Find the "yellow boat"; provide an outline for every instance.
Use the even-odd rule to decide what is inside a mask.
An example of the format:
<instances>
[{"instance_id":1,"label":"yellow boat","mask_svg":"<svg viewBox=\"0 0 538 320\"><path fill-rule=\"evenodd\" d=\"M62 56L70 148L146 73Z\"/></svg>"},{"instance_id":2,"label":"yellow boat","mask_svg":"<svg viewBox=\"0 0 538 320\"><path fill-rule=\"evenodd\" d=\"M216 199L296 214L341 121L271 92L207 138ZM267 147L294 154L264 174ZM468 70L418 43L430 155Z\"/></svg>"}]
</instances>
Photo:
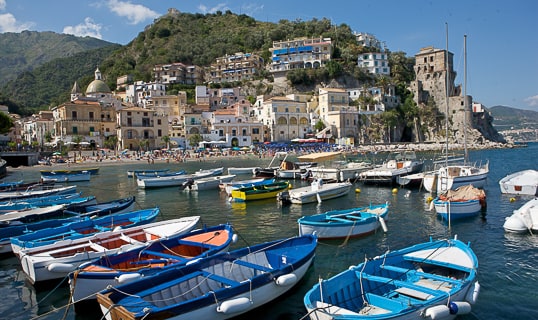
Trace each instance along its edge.
<instances>
[{"instance_id":1,"label":"yellow boat","mask_svg":"<svg viewBox=\"0 0 538 320\"><path fill-rule=\"evenodd\" d=\"M258 200L272 198L276 198L277 194L286 189L290 187L288 182L276 182L271 184L254 186L245 187L233 190L231 194L232 200L238 202L242 202L254 200Z\"/></svg>"}]
</instances>

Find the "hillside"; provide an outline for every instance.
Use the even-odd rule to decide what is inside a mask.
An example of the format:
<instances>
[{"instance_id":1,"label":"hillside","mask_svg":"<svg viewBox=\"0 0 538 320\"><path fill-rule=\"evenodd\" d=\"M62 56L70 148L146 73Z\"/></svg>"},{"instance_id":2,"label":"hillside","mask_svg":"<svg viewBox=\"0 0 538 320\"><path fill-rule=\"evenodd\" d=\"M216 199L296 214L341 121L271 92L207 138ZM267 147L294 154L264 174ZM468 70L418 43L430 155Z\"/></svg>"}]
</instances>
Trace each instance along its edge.
<instances>
[{"instance_id":1,"label":"hillside","mask_svg":"<svg viewBox=\"0 0 538 320\"><path fill-rule=\"evenodd\" d=\"M509 128L517 129L530 128L534 129L538 128L538 112L530 110L525 110L504 106L495 106L488 109L494 118L494 125L498 130L511 129Z\"/></svg>"},{"instance_id":2,"label":"hillside","mask_svg":"<svg viewBox=\"0 0 538 320\"><path fill-rule=\"evenodd\" d=\"M350 27L344 24L332 27L329 19L313 19L309 21L294 21L282 20L277 23L261 22L244 14L238 15L229 11L203 15L199 14L182 13L174 9L170 9L168 13L159 18L151 25L146 27L135 39L104 62L100 69L107 75L109 87L114 88L116 77L126 74L133 74L135 78L147 81L151 80L151 70L155 64L178 62L207 67L218 57L239 52L260 54L266 61L270 61L270 53L269 48L273 46L273 41L278 41L300 37L329 37L336 40L338 48L335 52L334 58L339 59L342 63L351 62L356 66L356 54L351 53L358 48L349 45L356 42Z\"/></svg>"},{"instance_id":3,"label":"hillside","mask_svg":"<svg viewBox=\"0 0 538 320\"><path fill-rule=\"evenodd\" d=\"M14 110L10 107L10 112L22 114L27 114L53 106L64 102L68 100L70 91L76 80L81 88L85 88L94 78L94 71L100 64L116 50L122 46L118 45L109 45L109 46L77 53L67 58L57 58L38 67L34 70L21 73L16 79L8 82L1 90L4 95L9 97L10 100L20 106L20 109Z\"/></svg>"},{"instance_id":4,"label":"hillside","mask_svg":"<svg viewBox=\"0 0 538 320\"><path fill-rule=\"evenodd\" d=\"M87 37L78 37L71 35L48 32L24 31L20 33L0 33L0 83L5 83L16 78L16 76L23 72L32 70L45 63L55 59L69 57L81 52L104 47L111 45L112 43L98 39Z\"/></svg>"}]
</instances>

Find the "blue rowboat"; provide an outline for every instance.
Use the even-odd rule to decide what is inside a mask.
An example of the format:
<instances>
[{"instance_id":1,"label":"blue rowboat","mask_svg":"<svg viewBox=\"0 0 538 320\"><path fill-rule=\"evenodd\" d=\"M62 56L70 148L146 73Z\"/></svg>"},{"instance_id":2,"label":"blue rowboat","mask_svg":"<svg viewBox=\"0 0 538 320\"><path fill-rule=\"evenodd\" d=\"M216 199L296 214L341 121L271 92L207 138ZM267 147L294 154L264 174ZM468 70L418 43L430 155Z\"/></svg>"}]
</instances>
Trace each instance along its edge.
<instances>
[{"instance_id":1,"label":"blue rowboat","mask_svg":"<svg viewBox=\"0 0 538 320\"><path fill-rule=\"evenodd\" d=\"M13 253L18 254L21 249L34 248L54 243L61 240L78 239L92 236L98 233L114 230L116 228L128 228L149 223L155 220L160 210L147 209L119 214L115 214L93 219L87 219L80 221L74 222L54 228L40 230L17 237L11 238L11 244Z\"/></svg>"},{"instance_id":2,"label":"blue rowboat","mask_svg":"<svg viewBox=\"0 0 538 320\"><path fill-rule=\"evenodd\" d=\"M96 293L110 286L115 286L156 274L168 268L180 266L199 258L207 257L226 250L236 238L230 224L223 224L215 226L206 227L184 234L160 240L145 247L104 257L80 266L78 270L69 275L69 281L72 293L71 297L76 309L88 304L96 303Z\"/></svg>"},{"instance_id":3,"label":"blue rowboat","mask_svg":"<svg viewBox=\"0 0 538 320\"><path fill-rule=\"evenodd\" d=\"M170 268L150 277L142 278L136 281L106 289L97 294L97 300L105 317L109 319L161 319L167 318L180 319L224 319L234 317L270 302L292 289L303 277L314 259L317 240L315 236L309 235L268 242L200 259L180 267Z\"/></svg>"},{"instance_id":4,"label":"blue rowboat","mask_svg":"<svg viewBox=\"0 0 538 320\"><path fill-rule=\"evenodd\" d=\"M298 221L300 235L309 234L316 234L319 239L327 239L357 237L362 236L372 233L381 226L386 230L386 226L385 222L388 218L389 208L389 202L383 204L349 209L328 211L324 213L301 217Z\"/></svg>"},{"instance_id":5,"label":"blue rowboat","mask_svg":"<svg viewBox=\"0 0 538 320\"><path fill-rule=\"evenodd\" d=\"M89 204L84 204L71 206L64 212L75 215L87 216L103 216L113 214L130 212L134 209L135 199L134 195L129 197L117 199L105 202Z\"/></svg>"},{"instance_id":6,"label":"blue rowboat","mask_svg":"<svg viewBox=\"0 0 538 320\"><path fill-rule=\"evenodd\" d=\"M348 320L361 319L452 319L459 315L470 313L472 306L477 300L480 287L477 278L478 260L470 245L455 239L436 240L414 245L400 250L392 251L364 262L356 266L352 266L340 273L326 280L321 280L304 295L304 304L311 319L344 319Z\"/></svg>"}]
</instances>

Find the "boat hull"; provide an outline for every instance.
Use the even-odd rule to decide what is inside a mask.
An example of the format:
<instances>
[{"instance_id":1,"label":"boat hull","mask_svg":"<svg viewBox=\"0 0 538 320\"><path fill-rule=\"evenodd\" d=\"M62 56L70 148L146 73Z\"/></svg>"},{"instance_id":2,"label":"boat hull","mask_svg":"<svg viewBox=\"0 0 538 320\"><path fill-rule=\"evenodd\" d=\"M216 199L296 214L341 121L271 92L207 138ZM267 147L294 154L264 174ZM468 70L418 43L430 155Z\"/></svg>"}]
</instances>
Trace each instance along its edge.
<instances>
[{"instance_id":1,"label":"boat hull","mask_svg":"<svg viewBox=\"0 0 538 320\"><path fill-rule=\"evenodd\" d=\"M293 204L304 204L318 202L336 198L344 196L349 193L351 188L352 184L348 182L337 182L335 183L328 183L324 184L320 187L311 186L307 187L303 187L289 190L288 195L282 194L283 198L289 198L287 199L281 199L284 201L289 202Z\"/></svg>"},{"instance_id":2,"label":"boat hull","mask_svg":"<svg viewBox=\"0 0 538 320\"><path fill-rule=\"evenodd\" d=\"M328 211L324 213L311 216L304 216L298 220L299 230L299 235L314 234L320 239L331 239L357 237L364 236L374 232L388 219L388 211L389 205L387 204L341 210Z\"/></svg>"},{"instance_id":3,"label":"boat hull","mask_svg":"<svg viewBox=\"0 0 538 320\"><path fill-rule=\"evenodd\" d=\"M450 166L441 168L437 171L424 174L423 185L427 191L440 193L458 188L465 185L472 185L477 188L482 188L485 186L489 172L488 164L482 167L463 165L465 166Z\"/></svg>"},{"instance_id":4,"label":"boat hull","mask_svg":"<svg viewBox=\"0 0 538 320\"><path fill-rule=\"evenodd\" d=\"M40 282L64 278L71 272L76 270L81 264L98 258L105 254L113 254L121 251L123 252L145 246L149 243L158 239L163 236L189 232L193 229L200 217L191 217L172 221L161 221L146 225L114 231L102 232L88 238L61 241L48 245L36 248L21 250L18 255L22 268L29 281L33 284ZM150 233L144 230L151 230Z\"/></svg>"},{"instance_id":5,"label":"boat hull","mask_svg":"<svg viewBox=\"0 0 538 320\"><path fill-rule=\"evenodd\" d=\"M433 201L437 214L443 219L447 221L458 219L467 218L476 216L480 213L482 209L482 205L480 200L454 201L445 201L434 199Z\"/></svg>"},{"instance_id":6,"label":"boat hull","mask_svg":"<svg viewBox=\"0 0 538 320\"><path fill-rule=\"evenodd\" d=\"M525 195L538 196L538 171L534 170L524 170L509 175L500 180L499 183L501 193L506 194L512 194Z\"/></svg>"}]
</instances>

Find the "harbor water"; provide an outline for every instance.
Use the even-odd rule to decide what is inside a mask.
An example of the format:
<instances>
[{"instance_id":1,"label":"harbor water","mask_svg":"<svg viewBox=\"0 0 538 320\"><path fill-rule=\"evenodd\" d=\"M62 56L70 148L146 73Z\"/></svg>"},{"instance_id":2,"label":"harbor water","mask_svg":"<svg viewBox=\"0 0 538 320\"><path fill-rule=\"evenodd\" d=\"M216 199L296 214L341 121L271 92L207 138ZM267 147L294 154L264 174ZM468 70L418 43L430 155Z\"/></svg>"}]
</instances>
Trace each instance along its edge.
<instances>
[{"instance_id":1,"label":"harbor water","mask_svg":"<svg viewBox=\"0 0 538 320\"><path fill-rule=\"evenodd\" d=\"M183 169L188 172L215 167L267 166L271 158L257 159L211 158L198 162L148 164L144 161L133 161L118 165L102 165L98 175L92 177L91 181L77 183L77 188L84 196L95 195L99 202L134 195L138 209L158 206L161 210L160 220L199 214L204 225L212 225L230 222L239 236L237 247L298 235L297 219L304 215L310 215L326 211L390 202L390 211L386 234L381 228L374 234L357 239L320 241L317 248L315 261L303 280L286 295L264 306L242 316L237 319L301 319L307 314L303 304L303 295L321 278L328 278L353 265L359 264L367 258L429 240L457 236L460 240L470 243L479 259L478 277L481 287L479 298L471 313L458 319L538 319L538 235L505 233L502 226L505 218L531 198L500 194L498 181L507 174L526 169L537 169L538 143L530 143L526 148L470 151L471 161L489 160L490 171L486 187L487 205L480 216L448 224L437 217L426 200L432 195L422 190L395 189L388 187L368 186L357 182L350 193L345 197L307 205L281 205L274 199L244 203L230 202L225 193L218 191L181 191L174 187L150 190L137 189L135 180L127 177L127 170L153 168ZM55 287L37 289L27 282L16 257L7 255L0 258L0 289L4 301L0 305L0 319L101 319L102 315L98 308L76 315L73 308L66 308L69 302L69 287L64 283ZM39 179L39 171L42 167L11 169L12 174L29 181ZM293 180L294 187L305 183Z\"/></svg>"}]
</instances>

